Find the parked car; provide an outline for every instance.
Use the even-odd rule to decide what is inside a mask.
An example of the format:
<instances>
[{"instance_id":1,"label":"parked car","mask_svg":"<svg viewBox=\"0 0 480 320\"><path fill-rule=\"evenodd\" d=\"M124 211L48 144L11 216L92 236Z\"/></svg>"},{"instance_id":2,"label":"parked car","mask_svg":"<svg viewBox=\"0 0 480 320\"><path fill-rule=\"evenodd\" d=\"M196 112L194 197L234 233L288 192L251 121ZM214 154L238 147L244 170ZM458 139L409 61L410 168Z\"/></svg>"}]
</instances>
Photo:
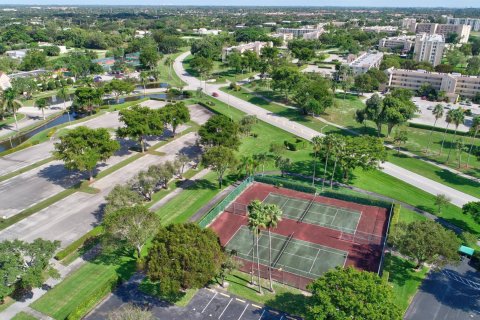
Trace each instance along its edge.
<instances>
[{"instance_id":1,"label":"parked car","mask_svg":"<svg viewBox=\"0 0 480 320\"><path fill-rule=\"evenodd\" d=\"M213 92L212 95L214 97L219 97L219 94L217 92Z\"/></svg>"}]
</instances>

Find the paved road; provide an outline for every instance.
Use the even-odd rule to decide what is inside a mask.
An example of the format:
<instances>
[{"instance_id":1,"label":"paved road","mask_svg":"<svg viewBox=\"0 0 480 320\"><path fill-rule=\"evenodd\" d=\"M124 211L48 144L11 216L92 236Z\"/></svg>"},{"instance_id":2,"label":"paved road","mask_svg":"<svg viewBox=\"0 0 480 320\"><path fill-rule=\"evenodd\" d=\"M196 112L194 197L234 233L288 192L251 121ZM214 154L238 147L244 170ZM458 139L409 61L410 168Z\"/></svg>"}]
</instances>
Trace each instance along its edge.
<instances>
[{"instance_id":1,"label":"paved road","mask_svg":"<svg viewBox=\"0 0 480 320\"><path fill-rule=\"evenodd\" d=\"M431 272L421 286L405 315L405 319L410 320L449 320L480 319L480 273L468 264L468 260L464 260L459 266L449 266L438 272Z\"/></svg>"},{"instance_id":2,"label":"paved road","mask_svg":"<svg viewBox=\"0 0 480 320\"><path fill-rule=\"evenodd\" d=\"M53 141L48 141L41 144L30 147L16 152L2 157L0 157L0 177L6 174L20 169L28 166L45 159L51 156L51 152L53 149Z\"/></svg>"},{"instance_id":3,"label":"paved road","mask_svg":"<svg viewBox=\"0 0 480 320\"><path fill-rule=\"evenodd\" d=\"M0 232L0 240L11 239L17 238L22 240L29 241L33 240L39 237L45 239L62 241L61 246L62 248L68 245L93 228L100 221L102 208L105 202L104 198L116 184L124 184L138 172L147 168L151 165L173 160L175 158L175 154L181 151L189 154L195 147L195 142L197 138L195 133L188 133L157 149L159 151L166 154L162 156L152 155L148 154L122 168L93 183L91 186L100 190L98 194L88 194L79 192L75 193L68 197L1 231Z\"/></svg>"},{"instance_id":4,"label":"paved road","mask_svg":"<svg viewBox=\"0 0 480 320\"><path fill-rule=\"evenodd\" d=\"M309 140L313 137L321 134L314 130L295 122L273 114L262 108L224 92L219 90L225 84L207 84L206 89L205 92L210 95L214 92L218 93L217 99L234 107L246 113L255 115L261 120L276 126L282 129L298 136ZM480 201L476 198L419 175L387 162L382 165L384 172L433 195L442 194L446 194L451 200L452 204L460 207L464 204L471 201ZM180 78L188 84L186 88L190 90L195 90L199 87L206 87L199 80L187 73L183 66L182 61L189 55L189 51L177 57L173 65L175 71Z\"/></svg>"}]
</instances>

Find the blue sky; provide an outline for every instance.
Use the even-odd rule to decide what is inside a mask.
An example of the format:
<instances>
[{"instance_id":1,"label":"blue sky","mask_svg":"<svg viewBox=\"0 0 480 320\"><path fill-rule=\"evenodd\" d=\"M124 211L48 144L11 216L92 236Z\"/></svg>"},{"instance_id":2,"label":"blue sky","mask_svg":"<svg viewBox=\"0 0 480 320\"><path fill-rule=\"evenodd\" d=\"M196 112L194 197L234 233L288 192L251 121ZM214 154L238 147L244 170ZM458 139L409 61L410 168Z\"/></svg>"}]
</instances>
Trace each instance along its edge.
<instances>
[{"instance_id":1,"label":"blue sky","mask_svg":"<svg viewBox=\"0 0 480 320\"><path fill-rule=\"evenodd\" d=\"M138 0L134 2L130 0L0 0L0 4L6 4L10 5L21 4L28 4L47 5L51 4L72 5L87 5L91 4L98 5L131 5L134 3L140 5L244 5L255 5L272 6L276 5L287 6L358 6L413 7L480 7L480 0L400 0L395 1L389 0L300 0L264 0L260 1L256 0Z\"/></svg>"}]
</instances>

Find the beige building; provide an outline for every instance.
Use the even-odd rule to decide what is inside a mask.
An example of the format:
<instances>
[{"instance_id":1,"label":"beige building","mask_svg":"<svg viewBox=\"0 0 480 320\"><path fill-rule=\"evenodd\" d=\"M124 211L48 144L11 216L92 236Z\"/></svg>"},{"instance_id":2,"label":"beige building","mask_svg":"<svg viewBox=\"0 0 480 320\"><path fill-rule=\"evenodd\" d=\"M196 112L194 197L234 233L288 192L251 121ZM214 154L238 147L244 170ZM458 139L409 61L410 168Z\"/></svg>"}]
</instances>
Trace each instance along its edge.
<instances>
[{"instance_id":1,"label":"beige building","mask_svg":"<svg viewBox=\"0 0 480 320\"><path fill-rule=\"evenodd\" d=\"M358 75L366 73L369 69L374 68L379 68L383 58L383 53L379 52L366 52L361 55L353 61L348 64L352 68L354 75Z\"/></svg>"},{"instance_id":2,"label":"beige building","mask_svg":"<svg viewBox=\"0 0 480 320\"><path fill-rule=\"evenodd\" d=\"M411 30L414 25L416 24L416 19L414 18L405 18L403 19L402 20L402 28L406 30Z\"/></svg>"},{"instance_id":3,"label":"beige building","mask_svg":"<svg viewBox=\"0 0 480 320\"><path fill-rule=\"evenodd\" d=\"M417 23L409 30L412 32L419 33L438 34L442 34L445 38L450 34L454 33L458 34L459 38L459 43L467 43L470 35L471 27L468 25L439 24L434 23Z\"/></svg>"},{"instance_id":4,"label":"beige building","mask_svg":"<svg viewBox=\"0 0 480 320\"><path fill-rule=\"evenodd\" d=\"M0 90L2 91L6 90L6 89L11 87L11 84L9 76L2 72L0 72Z\"/></svg>"},{"instance_id":5,"label":"beige building","mask_svg":"<svg viewBox=\"0 0 480 320\"><path fill-rule=\"evenodd\" d=\"M236 46L229 47L223 48L222 53L222 61L226 61L228 55L234 51L238 52L242 54L247 51L253 51L258 55L260 55L262 48L266 47L270 47L273 46L272 42L266 42L257 41L253 42Z\"/></svg>"},{"instance_id":6,"label":"beige building","mask_svg":"<svg viewBox=\"0 0 480 320\"><path fill-rule=\"evenodd\" d=\"M471 31L480 31L480 19L475 18L461 18L447 17L447 24L456 25L467 25L471 26Z\"/></svg>"},{"instance_id":7,"label":"beige building","mask_svg":"<svg viewBox=\"0 0 480 320\"><path fill-rule=\"evenodd\" d=\"M401 50L406 52L410 51L413 45L414 41L413 42L413 37L407 36L401 36L397 37L389 37L381 39L379 41L378 47L380 48L397 49L401 49Z\"/></svg>"},{"instance_id":8,"label":"beige building","mask_svg":"<svg viewBox=\"0 0 480 320\"><path fill-rule=\"evenodd\" d=\"M445 47L445 41L443 36L439 34L435 34L431 35L426 33L417 34L415 41L414 54L414 60L418 62L425 61L430 63L434 66L440 64L442 59Z\"/></svg>"},{"instance_id":9,"label":"beige building","mask_svg":"<svg viewBox=\"0 0 480 320\"><path fill-rule=\"evenodd\" d=\"M308 34L314 32L319 32L319 34L323 33L324 32L323 28L319 25L315 25L317 26L306 26L302 28L278 28L275 33L284 34L293 34L293 37L304 37L305 34Z\"/></svg>"},{"instance_id":10,"label":"beige building","mask_svg":"<svg viewBox=\"0 0 480 320\"><path fill-rule=\"evenodd\" d=\"M433 72L429 72L424 70L408 70L391 68L387 70L389 77L388 86L394 88L403 88L413 90L418 90L424 83L428 83L436 90L445 92L450 101L456 101L459 96L472 99L476 94L480 92L480 77L474 76L466 76L454 73L450 74Z\"/></svg>"}]
</instances>

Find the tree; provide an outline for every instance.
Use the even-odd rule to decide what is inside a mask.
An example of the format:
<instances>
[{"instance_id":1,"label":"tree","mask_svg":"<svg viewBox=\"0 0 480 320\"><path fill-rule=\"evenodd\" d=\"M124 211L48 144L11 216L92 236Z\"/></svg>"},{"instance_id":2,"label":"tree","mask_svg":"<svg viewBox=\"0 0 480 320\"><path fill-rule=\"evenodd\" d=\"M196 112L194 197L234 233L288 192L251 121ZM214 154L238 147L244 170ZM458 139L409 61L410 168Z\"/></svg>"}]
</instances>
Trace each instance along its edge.
<instances>
[{"instance_id":1,"label":"tree","mask_svg":"<svg viewBox=\"0 0 480 320\"><path fill-rule=\"evenodd\" d=\"M137 192L133 191L129 185L115 185L113 189L110 192L105 198L107 203L104 210L105 214L111 213L127 207L131 207L135 205L141 204L143 200Z\"/></svg>"},{"instance_id":2,"label":"tree","mask_svg":"<svg viewBox=\"0 0 480 320\"><path fill-rule=\"evenodd\" d=\"M444 114L444 109L443 105L439 104L438 104L433 108L432 113L435 118L434 124L430 132L427 145L426 152L428 154L430 148L431 140L434 128L436 127L436 122L437 124L438 119L442 118Z\"/></svg>"},{"instance_id":3,"label":"tree","mask_svg":"<svg viewBox=\"0 0 480 320\"><path fill-rule=\"evenodd\" d=\"M124 126L117 129L117 133L119 137L123 138L127 137L136 140L140 143L142 153L145 152L145 137L151 135L159 135L163 133L164 129L164 120L160 113L161 111L148 109L148 107L143 107L138 105L130 108L121 110L119 120L124 123Z\"/></svg>"},{"instance_id":4,"label":"tree","mask_svg":"<svg viewBox=\"0 0 480 320\"><path fill-rule=\"evenodd\" d=\"M141 71L139 77L143 87L144 91L144 95L146 95L146 82L148 81L149 77L149 76L148 72L145 71Z\"/></svg>"},{"instance_id":5,"label":"tree","mask_svg":"<svg viewBox=\"0 0 480 320\"><path fill-rule=\"evenodd\" d=\"M190 162L190 158L185 154L183 153L180 153L176 154L175 160L179 169L179 174L180 178L182 178L186 165Z\"/></svg>"},{"instance_id":6,"label":"tree","mask_svg":"<svg viewBox=\"0 0 480 320\"><path fill-rule=\"evenodd\" d=\"M168 78L170 79L172 78L171 74L172 72L172 68L174 60L172 57L168 56L165 59L164 64L168 69Z\"/></svg>"},{"instance_id":7,"label":"tree","mask_svg":"<svg viewBox=\"0 0 480 320\"><path fill-rule=\"evenodd\" d=\"M416 221L409 224L402 222L397 225L393 243L400 253L408 257L416 262L416 269L419 269L425 262L440 267L446 264L458 261L458 249L461 243L460 239L457 237L453 231L447 230L437 223L431 220L426 220L422 221Z\"/></svg>"},{"instance_id":8,"label":"tree","mask_svg":"<svg viewBox=\"0 0 480 320\"><path fill-rule=\"evenodd\" d=\"M258 200L253 200L248 206L248 227L252 233L253 237L253 241L252 256L252 278L253 276L253 263L255 262L254 253L256 247L257 262L258 290L261 295L262 291L260 279L260 268L259 245L259 240L261 228L266 228L265 212L263 209L262 203ZM252 279L252 285L253 283L253 277Z\"/></svg>"},{"instance_id":9,"label":"tree","mask_svg":"<svg viewBox=\"0 0 480 320\"><path fill-rule=\"evenodd\" d=\"M480 130L480 116L475 116L472 120L472 124L469 131L472 133L472 138L469 149L466 164L467 169L469 166L469 162L471 154L475 145L476 138L478 133Z\"/></svg>"},{"instance_id":10,"label":"tree","mask_svg":"<svg viewBox=\"0 0 480 320\"><path fill-rule=\"evenodd\" d=\"M1 104L5 110L6 110L12 113L14 118L17 131L18 131L18 125L17 116L18 108L19 110L22 106L21 102L17 99L18 94L17 93L13 88L7 88L7 89L3 91L2 99L1 100Z\"/></svg>"},{"instance_id":11,"label":"tree","mask_svg":"<svg viewBox=\"0 0 480 320\"><path fill-rule=\"evenodd\" d=\"M46 58L46 54L42 51L35 49L30 49L26 54L21 63L19 67L20 70L29 71L36 69L45 67L47 62Z\"/></svg>"},{"instance_id":12,"label":"tree","mask_svg":"<svg viewBox=\"0 0 480 320\"><path fill-rule=\"evenodd\" d=\"M205 124L201 126L199 130L200 142L203 145L211 147L214 146L222 146L234 149L238 148L240 144L240 141L238 137L239 127L234 121L224 115L213 115Z\"/></svg>"},{"instance_id":13,"label":"tree","mask_svg":"<svg viewBox=\"0 0 480 320\"><path fill-rule=\"evenodd\" d=\"M333 106L334 102L334 96L330 89L330 81L320 76L309 76L302 80L302 85L297 87L293 99L304 115L305 114L313 113L313 115L322 113L329 107Z\"/></svg>"},{"instance_id":14,"label":"tree","mask_svg":"<svg viewBox=\"0 0 480 320\"><path fill-rule=\"evenodd\" d=\"M466 70L468 74L472 75L476 75L480 73L480 57L478 56L474 56L468 60L468 64Z\"/></svg>"},{"instance_id":15,"label":"tree","mask_svg":"<svg viewBox=\"0 0 480 320\"><path fill-rule=\"evenodd\" d=\"M204 154L202 158L202 164L207 167L209 167L217 173L218 178L219 188L222 188L222 184L224 175L227 170L236 167L237 161L235 155L232 149L222 146L215 146L208 149Z\"/></svg>"},{"instance_id":16,"label":"tree","mask_svg":"<svg viewBox=\"0 0 480 320\"><path fill-rule=\"evenodd\" d=\"M384 119L387 124L387 136L389 136L394 127L400 125L404 123L410 119L412 119L417 109L416 105L411 101L411 95L407 96L403 96L405 92L400 92L398 88L397 91L394 91L383 99L383 111L382 111Z\"/></svg>"},{"instance_id":17,"label":"tree","mask_svg":"<svg viewBox=\"0 0 480 320\"><path fill-rule=\"evenodd\" d=\"M152 320L157 319L153 316L152 312L146 309L143 309L132 304L128 304L115 310L108 313L107 318L109 320Z\"/></svg>"},{"instance_id":18,"label":"tree","mask_svg":"<svg viewBox=\"0 0 480 320\"><path fill-rule=\"evenodd\" d=\"M447 34L445 41L447 43L457 44L459 42L460 38L458 34L454 32L452 33Z\"/></svg>"},{"instance_id":19,"label":"tree","mask_svg":"<svg viewBox=\"0 0 480 320\"><path fill-rule=\"evenodd\" d=\"M66 103L67 99L70 99L70 95L66 86L61 86L58 91L57 90L56 96L63 100L63 103L64 109L67 113L69 118L69 123L70 121L70 114L68 110L67 112L67 108Z\"/></svg>"},{"instance_id":20,"label":"tree","mask_svg":"<svg viewBox=\"0 0 480 320\"><path fill-rule=\"evenodd\" d=\"M219 276L221 280L220 286L225 287L225 277L234 271L239 269L242 267L242 263L240 260L236 259L234 250L233 249L231 253L230 251L226 256L225 260L222 264L220 270Z\"/></svg>"},{"instance_id":21,"label":"tree","mask_svg":"<svg viewBox=\"0 0 480 320\"><path fill-rule=\"evenodd\" d=\"M399 129L401 130L397 130L394 136L394 144L398 145L397 146L397 152L399 155L400 151L400 148L401 144L405 144L408 140L408 131L405 129Z\"/></svg>"},{"instance_id":22,"label":"tree","mask_svg":"<svg viewBox=\"0 0 480 320\"><path fill-rule=\"evenodd\" d=\"M313 169L312 180L312 184L313 186L315 182L316 170L316 160L319 152L321 151L324 138L320 136L316 136L311 139L311 143L313 148L314 155L313 160Z\"/></svg>"},{"instance_id":23,"label":"tree","mask_svg":"<svg viewBox=\"0 0 480 320\"><path fill-rule=\"evenodd\" d=\"M186 107L184 102L177 102L173 104L168 104L159 111L163 114L163 118L166 124L170 124L172 128L172 133L174 136L179 125L186 123L190 121L190 113L188 108Z\"/></svg>"},{"instance_id":24,"label":"tree","mask_svg":"<svg viewBox=\"0 0 480 320\"><path fill-rule=\"evenodd\" d=\"M265 152L261 152L263 153L254 154L253 157L254 161L260 166L262 167L262 175L264 175L265 171L265 165L272 160L272 159L271 155Z\"/></svg>"},{"instance_id":25,"label":"tree","mask_svg":"<svg viewBox=\"0 0 480 320\"><path fill-rule=\"evenodd\" d=\"M479 222L480 224L480 201L478 202L469 202L463 205L462 208L462 212L465 214L471 215L475 221Z\"/></svg>"},{"instance_id":26,"label":"tree","mask_svg":"<svg viewBox=\"0 0 480 320\"><path fill-rule=\"evenodd\" d=\"M29 290L33 288L39 287L43 284L46 275L55 277L58 275L55 269L51 267L49 262L60 245L60 241L48 241L39 238L30 243L19 240L8 241L8 240L0 242L0 301L1 301L16 290Z\"/></svg>"},{"instance_id":27,"label":"tree","mask_svg":"<svg viewBox=\"0 0 480 320\"><path fill-rule=\"evenodd\" d=\"M286 158L279 156L275 159L275 166L279 169L280 169L282 177L286 175L291 167L291 160L288 158Z\"/></svg>"},{"instance_id":28,"label":"tree","mask_svg":"<svg viewBox=\"0 0 480 320\"><path fill-rule=\"evenodd\" d=\"M355 87L361 96L364 92L369 92L373 90L373 85L371 77L367 74L363 74L355 77L354 81Z\"/></svg>"},{"instance_id":29,"label":"tree","mask_svg":"<svg viewBox=\"0 0 480 320\"><path fill-rule=\"evenodd\" d=\"M262 209L264 214L263 214L265 220L264 224L268 231L269 243L269 272L270 292L274 292L273 286L272 275L272 256L271 233L271 229L276 228L278 224L281 220L281 217L283 213L277 205L273 204L265 204Z\"/></svg>"},{"instance_id":30,"label":"tree","mask_svg":"<svg viewBox=\"0 0 480 320\"><path fill-rule=\"evenodd\" d=\"M140 195L144 198L144 200L150 201L153 193L155 192L159 179L157 175L152 172L154 170L147 170L145 171L140 171L129 183L131 189L136 191Z\"/></svg>"},{"instance_id":31,"label":"tree","mask_svg":"<svg viewBox=\"0 0 480 320\"><path fill-rule=\"evenodd\" d=\"M141 259L141 252L143 247L160 226L160 220L156 214L143 206L135 205L136 206L125 207L110 213L105 216L103 223L105 230L105 236L108 242L115 244L115 247L121 247L129 250L134 249L137 255L137 259Z\"/></svg>"},{"instance_id":32,"label":"tree","mask_svg":"<svg viewBox=\"0 0 480 320\"><path fill-rule=\"evenodd\" d=\"M460 108L456 108L451 114L451 119L455 126L454 135L452 139L452 145L456 138L457 132L459 125L464 123L465 115L464 111ZM450 158L451 152L453 148L449 148L449 152L446 161L448 162Z\"/></svg>"},{"instance_id":33,"label":"tree","mask_svg":"<svg viewBox=\"0 0 480 320\"><path fill-rule=\"evenodd\" d=\"M383 112L383 99L376 93L370 97L366 102L366 106L362 113L364 115L361 119L369 120L375 123L377 127L378 136L380 136L382 130L382 126L385 122L385 118ZM356 121L360 120L359 116Z\"/></svg>"},{"instance_id":34,"label":"tree","mask_svg":"<svg viewBox=\"0 0 480 320\"><path fill-rule=\"evenodd\" d=\"M120 149L120 144L111 138L108 130L103 128L95 129L90 129L84 126L81 126L74 129L70 130L64 135L60 137L60 141L54 144L55 151L52 153L56 159L64 161L65 167L71 170L88 171L89 175L89 180L93 181L93 172L99 162L104 162L113 155L116 151Z\"/></svg>"},{"instance_id":35,"label":"tree","mask_svg":"<svg viewBox=\"0 0 480 320\"><path fill-rule=\"evenodd\" d=\"M151 281L159 281L159 288L162 293L177 293L180 289L185 290L191 288L200 288L206 285L214 276L219 274L220 269L225 260L225 256L221 246L217 235L210 228L202 229L198 225L191 223L183 224L172 224L165 227L161 227L153 240L147 256L147 275Z\"/></svg>"},{"instance_id":36,"label":"tree","mask_svg":"<svg viewBox=\"0 0 480 320\"><path fill-rule=\"evenodd\" d=\"M452 49L454 50L449 50L446 54L446 58L450 65L454 66L466 64L466 58L464 54L459 50L457 49Z\"/></svg>"},{"instance_id":37,"label":"tree","mask_svg":"<svg viewBox=\"0 0 480 320\"><path fill-rule=\"evenodd\" d=\"M444 144L446 137L446 135L449 125L452 123L454 114L453 115L453 111L455 110L451 109L447 112L446 116L445 121L447 124L443 134L441 146L439 153L439 155L441 155L443 150Z\"/></svg>"},{"instance_id":38,"label":"tree","mask_svg":"<svg viewBox=\"0 0 480 320\"><path fill-rule=\"evenodd\" d=\"M274 69L271 75L272 81L272 86L274 90L278 90L283 92L287 101L289 96L289 92L293 91L299 83L302 78L302 76L297 68L293 66L281 66Z\"/></svg>"},{"instance_id":39,"label":"tree","mask_svg":"<svg viewBox=\"0 0 480 320\"><path fill-rule=\"evenodd\" d=\"M94 107L102 102L103 90L99 88L99 89L91 87L80 87L75 90L74 96L74 102L80 106L80 107L84 108L89 111L90 115L93 113Z\"/></svg>"},{"instance_id":40,"label":"tree","mask_svg":"<svg viewBox=\"0 0 480 320\"><path fill-rule=\"evenodd\" d=\"M210 58L202 57L204 56L199 56L195 55L190 62L190 65L193 70L199 74L201 78L202 78L206 81L211 72L213 68L213 62Z\"/></svg>"},{"instance_id":41,"label":"tree","mask_svg":"<svg viewBox=\"0 0 480 320\"><path fill-rule=\"evenodd\" d=\"M434 203L438 208L438 213L441 213L442 208L449 204L449 203L451 200L444 194L437 194L435 198L435 202Z\"/></svg>"},{"instance_id":42,"label":"tree","mask_svg":"<svg viewBox=\"0 0 480 320\"><path fill-rule=\"evenodd\" d=\"M135 89L135 85L129 82L117 79L113 79L104 86L104 91L108 93L112 93L114 95L117 102L118 103L121 95L127 95L134 91Z\"/></svg>"},{"instance_id":43,"label":"tree","mask_svg":"<svg viewBox=\"0 0 480 320\"><path fill-rule=\"evenodd\" d=\"M38 109L42 111L42 116L44 121L46 119L45 116L45 110L47 107L47 102L46 98L40 98L35 101L35 105Z\"/></svg>"},{"instance_id":44,"label":"tree","mask_svg":"<svg viewBox=\"0 0 480 320\"><path fill-rule=\"evenodd\" d=\"M312 293L311 297L307 299L306 314L306 319L326 319L381 319L398 320L402 319L402 310L395 304L393 291L390 285L386 281L379 277L374 273L356 270L352 267L344 268L337 267L337 268L326 272L319 278L310 284L308 288Z\"/></svg>"},{"instance_id":45,"label":"tree","mask_svg":"<svg viewBox=\"0 0 480 320\"><path fill-rule=\"evenodd\" d=\"M141 64L144 68L148 68L151 70L155 67L156 67L160 57L155 46L149 45L144 47L140 50L139 60Z\"/></svg>"}]
</instances>

